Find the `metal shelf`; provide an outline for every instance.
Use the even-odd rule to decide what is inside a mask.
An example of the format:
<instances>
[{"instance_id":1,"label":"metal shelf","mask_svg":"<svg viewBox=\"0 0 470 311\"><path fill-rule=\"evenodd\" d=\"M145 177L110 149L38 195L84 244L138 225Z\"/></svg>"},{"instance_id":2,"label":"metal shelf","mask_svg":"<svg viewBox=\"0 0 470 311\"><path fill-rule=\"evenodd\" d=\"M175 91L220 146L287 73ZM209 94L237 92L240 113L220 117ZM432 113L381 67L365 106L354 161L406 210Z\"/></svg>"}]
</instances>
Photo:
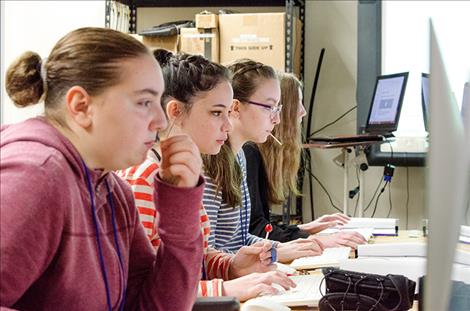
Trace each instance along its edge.
<instances>
[{"instance_id":1,"label":"metal shelf","mask_svg":"<svg viewBox=\"0 0 470 311\"><path fill-rule=\"evenodd\" d=\"M286 18L285 36L286 40L285 61L285 72L293 72L293 61L294 57L293 44L293 33L294 25L295 7L299 7L299 18L302 23L300 49L300 79L303 80L304 74L304 60L305 20L305 2L302 0L261 0L255 1L229 0L201 1L179 0L175 1L161 0L119 0L116 1L128 5L131 11L129 33L136 33L137 27L137 9L140 7L205 7L209 6L214 7L234 7L238 6L242 7L257 6L285 6ZM105 27L110 27L110 22L111 0L105 0Z\"/></svg>"},{"instance_id":2,"label":"metal shelf","mask_svg":"<svg viewBox=\"0 0 470 311\"><path fill-rule=\"evenodd\" d=\"M130 6L143 7L205 7L209 6L214 7L233 7L237 6L241 7L252 6L284 6L287 2L284 0L258 0L254 1L238 0L216 0L212 1L190 0L180 0L176 1L166 0L120 0L116 1ZM302 0L293 1L297 5L304 5L304 1Z\"/></svg>"}]
</instances>

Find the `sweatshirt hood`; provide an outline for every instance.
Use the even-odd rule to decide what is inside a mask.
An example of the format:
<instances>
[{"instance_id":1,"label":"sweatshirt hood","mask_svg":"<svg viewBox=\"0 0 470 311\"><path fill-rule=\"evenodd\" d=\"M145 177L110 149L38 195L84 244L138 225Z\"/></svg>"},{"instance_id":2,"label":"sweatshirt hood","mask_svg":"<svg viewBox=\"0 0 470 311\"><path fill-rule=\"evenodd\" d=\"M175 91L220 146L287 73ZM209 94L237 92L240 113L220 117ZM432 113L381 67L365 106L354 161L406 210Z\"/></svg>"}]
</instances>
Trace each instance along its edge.
<instances>
[{"instance_id":1,"label":"sweatshirt hood","mask_svg":"<svg viewBox=\"0 0 470 311\"><path fill-rule=\"evenodd\" d=\"M10 144L20 142L36 142L43 145L57 150L65 157L75 174L79 175L82 178L84 178L84 173L82 159L78 151L68 138L67 138L53 126L43 117L37 117L15 124L3 125L0 130L0 135L1 139L0 144L2 148ZM92 173L92 178L96 181L98 173L99 172L90 170Z\"/></svg>"}]
</instances>

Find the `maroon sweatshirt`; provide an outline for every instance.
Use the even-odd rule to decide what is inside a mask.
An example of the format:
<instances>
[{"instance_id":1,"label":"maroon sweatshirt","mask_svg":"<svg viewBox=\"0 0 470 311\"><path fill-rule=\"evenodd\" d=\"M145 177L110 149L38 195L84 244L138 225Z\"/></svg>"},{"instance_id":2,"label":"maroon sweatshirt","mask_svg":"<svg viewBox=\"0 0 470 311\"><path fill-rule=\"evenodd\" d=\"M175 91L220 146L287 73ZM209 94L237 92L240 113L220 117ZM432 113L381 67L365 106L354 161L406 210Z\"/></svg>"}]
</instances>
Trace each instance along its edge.
<instances>
[{"instance_id":1,"label":"maroon sweatshirt","mask_svg":"<svg viewBox=\"0 0 470 311\"><path fill-rule=\"evenodd\" d=\"M0 309L39 310L107 310L106 290L102 272L87 180L80 155L69 140L42 118L34 118L18 124L2 127L0 135L1 148L0 177L1 195L0 216ZM155 188L160 217L159 233L162 243L156 255L141 225L129 186L112 172L104 175L99 171L89 171L93 188L102 257L106 271L112 309L117 310L125 293L125 310L190 310L196 296L202 258L202 239L199 223L199 209L204 186L201 178L196 188L177 188L156 180ZM112 214L105 181L107 181L115 208L116 231L113 230ZM115 240L116 235L123 263L120 267Z\"/></svg>"}]
</instances>

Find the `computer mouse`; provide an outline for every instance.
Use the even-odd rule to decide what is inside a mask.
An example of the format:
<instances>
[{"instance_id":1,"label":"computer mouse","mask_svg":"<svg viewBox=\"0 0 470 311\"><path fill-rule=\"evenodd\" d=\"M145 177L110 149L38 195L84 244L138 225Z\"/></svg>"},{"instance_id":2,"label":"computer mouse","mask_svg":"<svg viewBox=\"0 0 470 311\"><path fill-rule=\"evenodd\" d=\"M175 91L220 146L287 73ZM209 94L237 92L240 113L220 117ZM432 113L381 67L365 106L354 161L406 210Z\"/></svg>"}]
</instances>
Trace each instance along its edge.
<instances>
[{"instance_id":1,"label":"computer mouse","mask_svg":"<svg viewBox=\"0 0 470 311\"><path fill-rule=\"evenodd\" d=\"M240 311L287 311L291 310L290 308L280 303L274 301L268 298L265 298L260 297L252 299L251 299L245 302L242 307Z\"/></svg>"}]
</instances>

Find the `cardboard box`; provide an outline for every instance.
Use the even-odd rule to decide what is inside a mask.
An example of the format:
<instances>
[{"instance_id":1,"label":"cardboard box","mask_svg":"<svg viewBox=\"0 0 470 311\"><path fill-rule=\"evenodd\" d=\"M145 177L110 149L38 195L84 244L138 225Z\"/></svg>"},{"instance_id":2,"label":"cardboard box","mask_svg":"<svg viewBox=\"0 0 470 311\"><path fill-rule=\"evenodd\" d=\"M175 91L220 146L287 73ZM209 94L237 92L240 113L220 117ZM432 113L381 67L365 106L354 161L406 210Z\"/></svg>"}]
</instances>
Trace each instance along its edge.
<instances>
[{"instance_id":1,"label":"cardboard box","mask_svg":"<svg viewBox=\"0 0 470 311\"><path fill-rule=\"evenodd\" d=\"M141 42L142 42L152 50L157 49L159 48L168 50L174 53L178 52L179 41L180 41L179 35L165 36L158 36L160 37L152 36L144 36L136 35L141 38Z\"/></svg>"},{"instance_id":2,"label":"cardboard box","mask_svg":"<svg viewBox=\"0 0 470 311\"><path fill-rule=\"evenodd\" d=\"M286 13L253 13L251 14L227 14L219 15L220 47L220 63L225 65L238 59L245 58L249 58L269 65L280 71L285 71L285 53L286 49L285 26ZM294 21L293 40L293 47L294 59L293 70L298 76L300 72L300 56L301 22L297 19Z\"/></svg>"},{"instance_id":3,"label":"cardboard box","mask_svg":"<svg viewBox=\"0 0 470 311\"><path fill-rule=\"evenodd\" d=\"M218 28L218 15L212 13L208 11L203 11L202 13L196 14L195 19L196 28L201 28L205 29L212 28Z\"/></svg>"},{"instance_id":4,"label":"cardboard box","mask_svg":"<svg viewBox=\"0 0 470 311\"><path fill-rule=\"evenodd\" d=\"M219 34L216 28L209 29L187 28L180 28L180 51L190 54L203 55L208 59L214 62L219 63Z\"/></svg>"}]
</instances>

